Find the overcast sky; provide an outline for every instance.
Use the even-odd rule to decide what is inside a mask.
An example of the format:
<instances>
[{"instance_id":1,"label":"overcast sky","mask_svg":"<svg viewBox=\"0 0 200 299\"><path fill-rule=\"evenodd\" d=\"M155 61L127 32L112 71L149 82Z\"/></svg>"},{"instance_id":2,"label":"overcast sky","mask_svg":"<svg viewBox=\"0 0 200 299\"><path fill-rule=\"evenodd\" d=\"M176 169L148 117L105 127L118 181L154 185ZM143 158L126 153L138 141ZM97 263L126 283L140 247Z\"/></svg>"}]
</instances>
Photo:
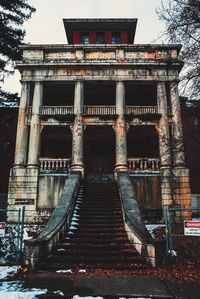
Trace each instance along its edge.
<instances>
[{"instance_id":1,"label":"overcast sky","mask_svg":"<svg viewBox=\"0 0 200 299\"><path fill-rule=\"evenodd\" d=\"M136 33L135 43L154 43L159 42L158 38L162 29L164 28L162 23L158 19L155 10L160 4L161 0L58 0L54 1L46 0L30 0L30 1L37 11L33 14L31 19L25 23L26 37L25 42L33 44L53 44L66 43L66 40L64 28L62 21L63 18L124 18L128 17L133 18L138 18L138 21ZM20 91L20 82L19 84L20 75L17 73L14 77L6 80L3 87L10 91Z\"/></svg>"}]
</instances>

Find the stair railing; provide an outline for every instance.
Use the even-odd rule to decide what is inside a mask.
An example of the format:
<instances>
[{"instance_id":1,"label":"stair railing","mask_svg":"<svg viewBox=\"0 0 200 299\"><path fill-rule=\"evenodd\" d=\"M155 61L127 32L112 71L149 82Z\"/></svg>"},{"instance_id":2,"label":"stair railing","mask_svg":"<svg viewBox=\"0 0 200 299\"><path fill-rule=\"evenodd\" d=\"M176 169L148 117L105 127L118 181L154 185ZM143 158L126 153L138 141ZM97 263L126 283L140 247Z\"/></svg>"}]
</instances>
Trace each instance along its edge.
<instances>
[{"instance_id":1,"label":"stair railing","mask_svg":"<svg viewBox=\"0 0 200 299\"><path fill-rule=\"evenodd\" d=\"M34 269L40 262L44 261L56 246L62 239L69 226L70 221L72 217L73 212L81 182L81 174L78 172L74 173L71 173L66 181L64 188L58 203L54 211L50 217L49 220L44 228L36 239L26 240L24 241L23 264L27 266L31 269Z\"/></svg>"},{"instance_id":2,"label":"stair railing","mask_svg":"<svg viewBox=\"0 0 200 299\"><path fill-rule=\"evenodd\" d=\"M142 221L141 218L139 208L133 189L129 175L127 172L118 172L118 182L120 197L122 205L124 221L125 223L125 229L127 233L129 239L136 249L140 255L145 257L148 262L155 268L156 262L156 251L155 244L154 240Z\"/></svg>"}]
</instances>

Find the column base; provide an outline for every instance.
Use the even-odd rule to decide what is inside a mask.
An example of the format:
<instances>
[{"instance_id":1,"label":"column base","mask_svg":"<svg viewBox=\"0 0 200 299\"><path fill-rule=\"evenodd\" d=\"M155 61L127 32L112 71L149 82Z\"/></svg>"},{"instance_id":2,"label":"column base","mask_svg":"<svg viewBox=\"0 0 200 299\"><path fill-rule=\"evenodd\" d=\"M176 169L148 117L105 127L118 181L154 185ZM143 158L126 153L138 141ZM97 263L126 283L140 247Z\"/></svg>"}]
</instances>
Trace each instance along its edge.
<instances>
[{"instance_id":1,"label":"column base","mask_svg":"<svg viewBox=\"0 0 200 299\"><path fill-rule=\"evenodd\" d=\"M81 175L83 179L84 177L84 165L82 164L72 164L70 168L70 172L81 172Z\"/></svg>"},{"instance_id":2,"label":"column base","mask_svg":"<svg viewBox=\"0 0 200 299\"><path fill-rule=\"evenodd\" d=\"M124 171L128 171L128 165L126 164L116 164L115 167L115 172Z\"/></svg>"},{"instance_id":3,"label":"column base","mask_svg":"<svg viewBox=\"0 0 200 299\"><path fill-rule=\"evenodd\" d=\"M174 187L173 189L174 193L174 197L176 204L182 208L191 208L191 201L190 196L191 194L189 176L189 170L183 167L177 166L179 167L175 167L173 171L174 179Z\"/></svg>"},{"instance_id":4,"label":"column base","mask_svg":"<svg viewBox=\"0 0 200 299\"><path fill-rule=\"evenodd\" d=\"M114 178L117 179L117 173L120 172L129 172L129 170L127 164L116 164L115 167L114 174Z\"/></svg>"},{"instance_id":5,"label":"column base","mask_svg":"<svg viewBox=\"0 0 200 299\"><path fill-rule=\"evenodd\" d=\"M13 167L13 169L24 169L27 167L25 165L21 164L14 164Z\"/></svg>"},{"instance_id":6,"label":"column base","mask_svg":"<svg viewBox=\"0 0 200 299\"><path fill-rule=\"evenodd\" d=\"M39 169L40 167L40 165L36 164L27 164L27 168L35 169Z\"/></svg>"},{"instance_id":7,"label":"column base","mask_svg":"<svg viewBox=\"0 0 200 299\"><path fill-rule=\"evenodd\" d=\"M161 177L161 183L162 203L162 207L172 207L189 208L191 207L190 192L189 171L188 169L179 166L173 169L169 168L162 168L160 169Z\"/></svg>"},{"instance_id":8,"label":"column base","mask_svg":"<svg viewBox=\"0 0 200 299\"><path fill-rule=\"evenodd\" d=\"M39 170L35 168L31 168L13 167L10 172L9 184L8 197L8 202L9 206L13 206L18 207L21 205L26 205L31 206L29 205L36 207L37 196L38 188L38 180Z\"/></svg>"}]
</instances>

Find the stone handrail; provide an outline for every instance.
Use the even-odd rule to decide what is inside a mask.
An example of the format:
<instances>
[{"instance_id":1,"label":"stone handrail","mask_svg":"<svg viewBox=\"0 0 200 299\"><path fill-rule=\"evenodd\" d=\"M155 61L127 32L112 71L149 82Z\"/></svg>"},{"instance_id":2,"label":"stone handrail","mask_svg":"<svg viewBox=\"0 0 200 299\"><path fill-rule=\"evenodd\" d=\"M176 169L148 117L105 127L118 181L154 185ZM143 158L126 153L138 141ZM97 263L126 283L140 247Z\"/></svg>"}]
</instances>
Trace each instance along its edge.
<instances>
[{"instance_id":1,"label":"stone handrail","mask_svg":"<svg viewBox=\"0 0 200 299\"><path fill-rule=\"evenodd\" d=\"M39 113L43 116L47 116L64 115L73 115L74 113L74 106L43 106L41 109L41 113ZM31 115L32 111L32 107L29 107L29 109L28 114Z\"/></svg>"},{"instance_id":2,"label":"stone handrail","mask_svg":"<svg viewBox=\"0 0 200 299\"><path fill-rule=\"evenodd\" d=\"M47 257L61 240L69 226L70 221L72 216L78 193L79 187L80 187L81 177L80 173L72 173L67 179L62 193L58 203L48 222L37 238L32 240L25 240L24 242L23 263L29 267L33 269L43 260Z\"/></svg>"},{"instance_id":3,"label":"stone handrail","mask_svg":"<svg viewBox=\"0 0 200 299\"><path fill-rule=\"evenodd\" d=\"M158 113L158 109L157 106L126 106L126 113L127 115L132 114L136 115L151 114L156 114Z\"/></svg>"},{"instance_id":4,"label":"stone handrail","mask_svg":"<svg viewBox=\"0 0 200 299\"><path fill-rule=\"evenodd\" d=\"M142 172L146 172L159 171L159 167L160 161L158 158L128 158L128 167L131 172L134 171Z\"/></svg>"},{"instance_id":5,"label":"stone handrail","mask_svg":"<svg viewBox=\"0 0 200 299\"><path fill-rule=\"evenodd\" d=\"M83 114L88 115L115 115L116 113L116 107L114 106L101 106L97 105L99 106L84 106Z\"/></svg>"},{"instance_id":6,"label":"stone handrail","mask_svg":"<svg viewBox=\"0 0 200 299\"><path fill-rule=\"evenodd\" d=\"M70 168L71 160L72 159L62 158L41 158L39 159L40 163L40 170L43 171L66 171L68 172Z\"/></svg>"},{"instance_id":7,"label":"stone handrail","mask_svg":"<svg viewBox=\"0 0 200 299\"><path fill-rule=\"evenodd\" d=\"M156 252L155 243L152 237L147 229L141 219L139 208L133 189L129 175L125 172L118 172L118 183L120 196L122 204L123 214L125 224L125 228L129 239L134 245L139 254L145 257L150 264L155 267L156 263Z\"/></svg>"},{"instance_id":8,"label":"stone handrail","mask_svg":"<svg viewBox=\"0 0 200 299\"><path fill-rule=\"evenodd\" d=\"M104 105L106 106L100 105L88 105L83 107L83 114L86 115L115 115L116 113L116 106L110 106ZM67 115L73 115L74 113L74 106L43 106L41 109L41 115L44 116ZM136 115L153 114L158 114L158 110L157 106L126 106L126 110L125 111L126 115L128 115L132 114L138 116ZM30 117L32 111L32 107L29 107L28 113ZM170 113L170 111L168 108L168 113Z\"/></svg>"},{"instance_id":9,"label":"stone handrail","mask_svg":"<svg viewBox=\"0 0 200 299\"><path fill-rule=\"evenodd\" d=\"M42 115L62 115L73 114L74 112L74 106L54 106L56 107L52 106L43 106L42 109Z\"/></svg>"}]
</instances>

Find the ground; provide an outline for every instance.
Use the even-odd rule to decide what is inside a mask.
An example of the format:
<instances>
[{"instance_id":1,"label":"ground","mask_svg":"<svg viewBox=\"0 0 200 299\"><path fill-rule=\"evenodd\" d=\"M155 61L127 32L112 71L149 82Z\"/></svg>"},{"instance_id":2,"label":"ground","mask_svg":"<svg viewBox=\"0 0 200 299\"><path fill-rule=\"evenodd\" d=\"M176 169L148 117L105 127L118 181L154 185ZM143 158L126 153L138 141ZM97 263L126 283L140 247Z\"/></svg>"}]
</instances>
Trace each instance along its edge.
<instances>
[{"instance_id":1,"label":"ground","mask_svg":"<svg viewBox=\"0 0 200 299\"><path fill-rule=\"evenodd\" d=\"M73 271L69 268L64 271L57 271L49 276L49 272L41 271L29 272L28 269L15 266L1 267L0 276L0 299L27 299L40 298L45 299L48 295L40 295L50 293L52 299L59 298L69 298L80 299L74 296L88 296L108 298L131 298L160 298L199 299L200 289L200 237L181 237L174 240L174 249L170 257L169 263L160 267L144 270L130 271L132 270L122 271L110 270L106 271L98 270L78 269ZM153 231L156 240L161 240L165 234L165 227L160 227Z\"/></svg>"}]
</instances>

